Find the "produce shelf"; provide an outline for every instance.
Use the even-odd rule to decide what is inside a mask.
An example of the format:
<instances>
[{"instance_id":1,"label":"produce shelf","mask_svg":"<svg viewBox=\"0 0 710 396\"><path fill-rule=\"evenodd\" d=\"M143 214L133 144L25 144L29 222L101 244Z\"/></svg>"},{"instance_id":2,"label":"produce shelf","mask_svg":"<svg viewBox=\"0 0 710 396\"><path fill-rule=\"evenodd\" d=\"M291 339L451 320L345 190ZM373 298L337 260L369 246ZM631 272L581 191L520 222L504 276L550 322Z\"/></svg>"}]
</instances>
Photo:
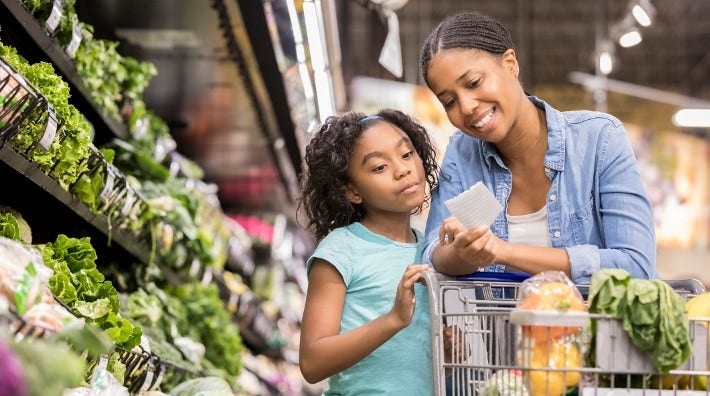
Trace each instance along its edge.
<instances>
[{"instance_id":1,"label":"produce shelf","mask_svg":"<svg viewBox=\"0 0 710 396\"><path fill-rule=\"evenodd\" d=\"M77 72L72 61L63 49L56 42L54 38L48 35L39 22L33 17L19 0L0 0L0 27L0 40L5 44L21 49L20 54L32 63L43 61L51 63L70 86L72 94L70 101L88 120L94 126L95 132L94 144L100 147L115 137L125 139L129 137L126 126L119 121L105 114L91 98L89 90L85 85L82 78Z\"/></svg>"},{"instance_id":2,"label":"produce shelf","mask_svg":"<svg viewBox=\"0 0 710 396\"><path fill-rule=\"evenodd\" d=\"M75 232L74 237L90 236L94 247L100 252L110 248L111 254L122 253L114 247L119 246L125 252L118 257L124 257L129 264L133 258L148 264L150 257L150 247L131 237L116 227L110 228L106 216L92 213L86 205L60 186L54 179L44 173L33 163L15 151L10 144L4 144L0 149L0 163L5 165L0 167L0 176L6 184L0 195L0 203L11 206L27 217L34 235L43 236L48 240L53 240L58 233ZM92 227L82 227L79 223L87 223ZM85 222L76 222L81 218Z\"/></svg>"}]
</instances>

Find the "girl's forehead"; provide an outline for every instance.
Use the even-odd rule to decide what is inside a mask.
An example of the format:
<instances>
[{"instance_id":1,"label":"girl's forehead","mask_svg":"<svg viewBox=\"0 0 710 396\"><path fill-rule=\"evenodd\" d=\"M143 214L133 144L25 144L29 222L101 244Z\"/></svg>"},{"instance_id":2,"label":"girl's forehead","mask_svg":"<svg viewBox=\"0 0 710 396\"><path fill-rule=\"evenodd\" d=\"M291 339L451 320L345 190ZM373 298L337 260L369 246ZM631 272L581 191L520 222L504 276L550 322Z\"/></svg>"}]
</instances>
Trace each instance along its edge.
<instances>
[{"instance_id":1,"label":"girl's forehead","mask_svg":"<svg viewBox=\"0 0 710 396\"><path fill-rule=\"evenodd\" d=\"M362 133L355 143L355 150L362 149L386 148L403 139L409 140L407 134L397 126L388 122L382 121L369 125Z\"/></svg>"}]
</instances>

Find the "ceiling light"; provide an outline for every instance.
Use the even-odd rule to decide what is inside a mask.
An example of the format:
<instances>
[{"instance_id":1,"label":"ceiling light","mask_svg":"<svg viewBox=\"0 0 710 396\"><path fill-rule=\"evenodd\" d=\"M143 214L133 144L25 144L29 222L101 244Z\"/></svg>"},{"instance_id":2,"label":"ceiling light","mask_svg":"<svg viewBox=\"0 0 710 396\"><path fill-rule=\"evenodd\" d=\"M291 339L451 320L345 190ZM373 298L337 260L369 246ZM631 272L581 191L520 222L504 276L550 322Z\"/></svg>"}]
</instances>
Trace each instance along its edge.
<instances>
[{"instance_id":1,"label":"ceiling light","mask_svg":"<svg viewBox=\"0 0 710 396\"><path fill-rule=\"evenodd\" d=\"M672 120L675 126L684 127L710 128L710 109L698 109L684 108L686 109L681 109L673 115Z\"/></svg>"},{"instance_id":2,"label":"ceiling light","mask_svg":"<svg viewBox=\"0 0 710 396\"><path fill-rule=\"evenodd\" d=\"M606 75L610 74L613 69L613 61L611 53L607 51L604 51L600 53L598 61L599 63L599 70L602 74Z\"/></svg>"},{"instance_id":3,"label":"ceiling light","mask_svg":"<svg viewBox=\"0 0 710 396\"><path fill-rule=\"evenodd\" d=\"M620 46L626 48L634 46L640 43L642 39L641 35L638 29L633 28L620 36L618 41Z\"/></svg>"},{"instance_id":4,"label":"ceiling light","mask_svg":"<svg viewBox=\"0 0 710 396\"><path fill-rule=\"evenodd\" d=\"M595 61L595 69L597 74L607 75L611 73L613 69L614 59L614 53L615 49L613 44L609 39L598 41L596 45L595 56L594 63Z\"/></svg>"},{"instance_id":5,"label":"ceiling light","mask_svg":"<svg viewBox=\"0 0 710 396\"><path fill-rule=\"evenodd\" d=\"M652 22L655 15L656 10L655 9L649 0L637 0L634 2L632 2L632 6L631 11L633 15L636 20L641 26L646 27L650 26Z\"/></svg>"}]
</instances>

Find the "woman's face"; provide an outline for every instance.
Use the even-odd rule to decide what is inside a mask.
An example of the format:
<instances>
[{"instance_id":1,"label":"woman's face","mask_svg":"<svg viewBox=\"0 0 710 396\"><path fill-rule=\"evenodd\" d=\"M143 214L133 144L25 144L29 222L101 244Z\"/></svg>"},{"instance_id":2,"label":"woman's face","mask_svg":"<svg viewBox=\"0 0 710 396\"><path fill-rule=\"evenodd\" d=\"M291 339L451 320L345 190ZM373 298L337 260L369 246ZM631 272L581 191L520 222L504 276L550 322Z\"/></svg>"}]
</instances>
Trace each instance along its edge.
<instances>
[{"instance_id":1,"label":"woman's face","mask_svg":"<svg viewBox=\"0 0 710 396\"><path fill-rule=\"evenodd\" d=\"M473 137L495 143L503 140L515 124L524 94L517 78L518 72L518 63L513 50L509 50L499 57L494 56L487 52L473 49L452 49L440 51L431 60L428 73L428 85L442 104L451 123L465 133Z\"/></svg>"}]
</instances>

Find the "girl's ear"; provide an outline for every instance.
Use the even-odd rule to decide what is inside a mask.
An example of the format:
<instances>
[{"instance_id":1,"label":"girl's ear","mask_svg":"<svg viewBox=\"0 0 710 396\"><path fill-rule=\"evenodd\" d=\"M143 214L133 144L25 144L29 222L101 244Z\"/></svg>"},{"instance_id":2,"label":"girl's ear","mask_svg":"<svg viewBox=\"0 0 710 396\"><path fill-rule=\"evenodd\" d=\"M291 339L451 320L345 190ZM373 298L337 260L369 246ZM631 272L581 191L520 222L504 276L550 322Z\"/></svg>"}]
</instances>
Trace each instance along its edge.
<instances>
[{"instance_id":1,"label":"girl's ear","mask_svg":"<svg viewBox=\"0 0 710 396\"><path fill-rule=\"evenodd\" d=\"M357 189L350 183L348 183L345 189L345 194L348 200L353 204L361 204L362 202L362 198L357 191Z\"/></svg>"}]
</instances>

